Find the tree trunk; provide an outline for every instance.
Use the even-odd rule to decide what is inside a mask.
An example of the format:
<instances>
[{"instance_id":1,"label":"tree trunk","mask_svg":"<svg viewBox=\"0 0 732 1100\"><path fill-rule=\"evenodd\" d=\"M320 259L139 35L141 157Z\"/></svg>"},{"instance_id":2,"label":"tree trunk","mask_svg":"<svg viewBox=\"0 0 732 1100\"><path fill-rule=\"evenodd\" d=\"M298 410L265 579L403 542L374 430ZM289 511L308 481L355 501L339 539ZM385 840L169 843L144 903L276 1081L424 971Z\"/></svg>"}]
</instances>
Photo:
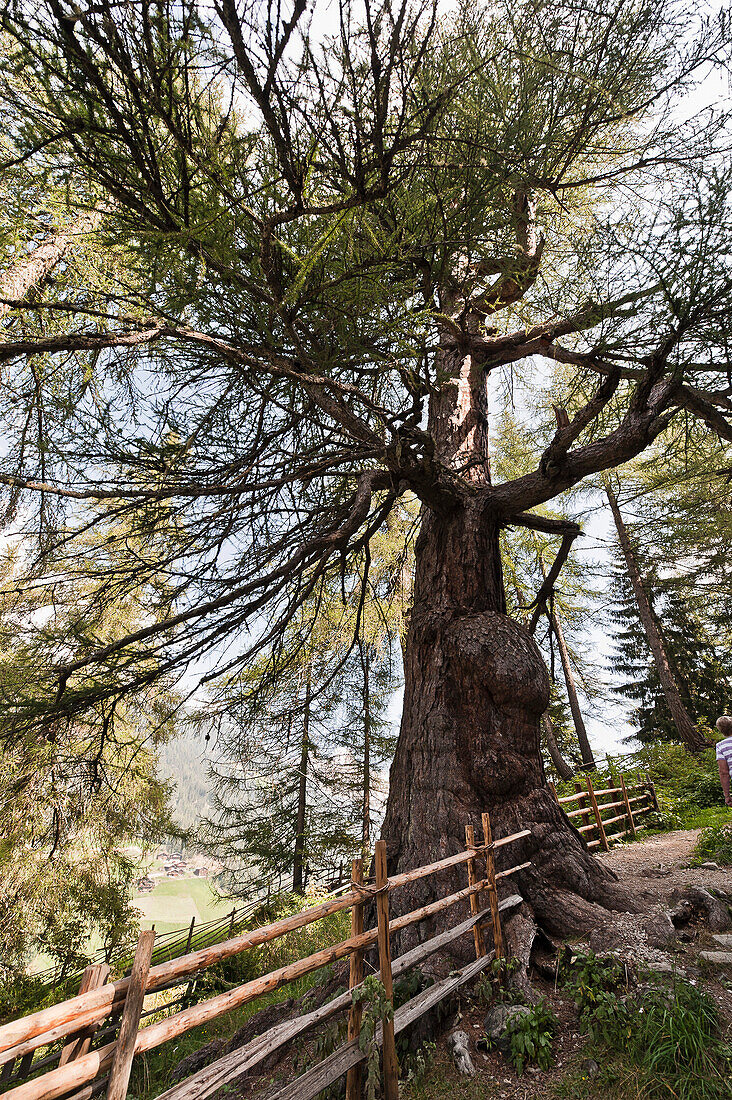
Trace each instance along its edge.
<instances>
[{"instance_id":1,"label":"tree trunk","mask_svg":"<svg viewBox=\"0 0 732 1100\"><path fill-rule=\"evenodd\" d=\"M560 655L570 707L583 764L585 770L594 770L596 765L592 749L590 745L578 699L574 677L560 620L556 612L552 611L550 615L550 624L558 643Z\"/></svg>"},{"instance_id":2,"label":"tree trunk","mask_svg":"<svg viewBox=\"0 0 732 1100\"><path fill-rule=\"evenodd\" d=\"M305 835L307 800L307 780L310 744L309 739L310 710L311 698L311 672L308 664L305 692L299 775L297 817L293 864L293 893L304 894L305 852Z\"/></svg>"},{"instance_id":3,"label":"tree trunk","mask_svg":"<svg viewBox=\"0 0 732 1100\"><path fill-rule=\"evenodd\" d=\"M559 778L566 780L573 778L574 772L570 765L565 761L558 746L549 714L545 712L542 717L542 723L544 730L546 746Z\"/></svg>"},{"instance_id":4,"label":"tree trunk","mask_svg":"<svg viewBox=\"0 0 732 1100\"><path fill-rule=\"evenodd\" d=\"M644 586L634 551L620 511L617 498L607 483L605 489L612 513L644 632L652 654L666 702L680 738L691 753L697 753L708 747L708 743L695 726L684 705L672 672L659 625Z\"/></svg>"},{"instance_id":5,"label":"tree trunk","mask_svg":"<svg viewBox=\"0 0 732 1100\"><path fill-rule=\"evenodd\" d=\"M369 648L368 644L364 645L359 638L359 646L363 677L363 713L364 735L362 806L362 854L367 859L370 848L370 789L371 785L370 756L371 712L370 699L370 671Z\"/></svg>"},{"instance_id":6,"label":"tree trunk","mask_svg":"<svg viewBox=\"0 0 732 1100\"><path fill-rule=\"evenodd\" d=\"M465 824L481 827L481 812L490 811L495 839L528 828L532 836L497 851L499 869L531 860L532 868L509 878L507 888L521 893L546 929L560 935L583 930L607 916L601 904L627 907L628 899L613 876L591 854L547 789L540 749L540 719L549 701L549 677L536 643L526 629L507 616L499 544L499 523L479 490L489 485L486 378L481 368L459 350L445 349L439 354L436 377L446 378L430 402L430 429L436 442L435 461L444 465L447 485L461 484L448 473L450 467L472 483L449 508L425 509L416 548L414 599L406 646L404 704L400 735L390 775L390 789L382 835L387 843L389 873L408 870L459 852L464 844ZM394 893L395 911L414 908L465 885L463 867L419 881ZM456 918L452 915L408 929L399 941L401 950Z\"/></svg>"},{"instance_id":7,"label":"tree trunk","mask_svg":"<svg viewBox=\"0 0 732 1100\"><path fill-rule=\"evenodd\" d=\"M92 211L68 227L50 236L35 248L30 251L0 277L0 299L25 300L33 290L41 288L78 238L91 230L99 221L99 215ZM6 316L13 307L0 300L0 319Z\"/></svg>"}]
</instances>

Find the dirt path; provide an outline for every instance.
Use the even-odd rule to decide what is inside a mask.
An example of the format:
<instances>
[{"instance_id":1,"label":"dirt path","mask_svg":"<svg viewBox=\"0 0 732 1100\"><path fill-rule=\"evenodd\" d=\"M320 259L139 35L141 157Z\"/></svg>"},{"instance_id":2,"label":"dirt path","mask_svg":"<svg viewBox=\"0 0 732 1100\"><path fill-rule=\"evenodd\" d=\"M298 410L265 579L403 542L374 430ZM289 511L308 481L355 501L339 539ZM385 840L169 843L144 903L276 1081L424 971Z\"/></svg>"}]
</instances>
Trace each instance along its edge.
<instances>
[{"instance_id":1,"label":"dirt path","mask_svg":"<svg viewBox=\"0 0 732 1100\"><path fill-rule=\"evenodd\" d=\"M691 829L651 836L642 840L616 847L605 853L598 854L598 858L613 871L627 888L642 897L652 899L660 907L670 907L672 895L685 887L701 887L723 897L732 893L732 869L689 865L701 830Z\"/></svg>"}]
</instances>

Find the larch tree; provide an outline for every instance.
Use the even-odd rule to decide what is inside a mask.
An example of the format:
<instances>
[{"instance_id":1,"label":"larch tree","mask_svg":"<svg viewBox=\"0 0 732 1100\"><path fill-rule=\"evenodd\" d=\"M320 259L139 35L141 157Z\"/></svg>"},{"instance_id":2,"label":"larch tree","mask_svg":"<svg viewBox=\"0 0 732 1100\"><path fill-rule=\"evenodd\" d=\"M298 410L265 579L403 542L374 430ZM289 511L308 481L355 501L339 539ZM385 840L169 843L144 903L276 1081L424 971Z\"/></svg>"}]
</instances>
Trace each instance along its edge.
<instances>
[{"instance_id":1,"label":"larch tree","mask_svg":"<svg viewBox=\"0 0 732 1100\"><path fill-rule=\"evenodd\" d=\"M120 516L151 538L164 526L154 554L122 544L99 585L143 592L152 575L166 575L172 613L105 641L70 635L68 657L38 672L48 708L14 712L14 724L36 738L100 700L121 701L176 670L211 683L276 644L335 562L367 583L368 545L402 495L413 492L422 507L405 655L404 708L383 829L391 871L413 868L458 850L466 824L490 810L495 835L532 830L510 859L532 860L515 884L546 929L567 934L597 919L603 905L633 904L609 872L594 859L546 790L538 724L549 697L548 672L530 632L507 615L500 551L501 529L522 524L563 540L537 599L546 601L579 527L532 511L593 474L620 466L652 444L680 414L697 417L726 440L732 438L728 401L718 384L729 368L725 332L732 294L724 111L682 108L679 98L729 55L726 13L668 0L622 0L616 5L507 0L442 16L430 3L342 0L328 31L302 0L283 6L134 0L119 7L52 0L10 0L2 13L4 100L13 158L101 213L98 235L110 255L102 305L89 309L82 295L45 293L10 312L43 317L43 332L8 331L2 343L3 484L21 488L28 515L41 494L58 501L54 561L63 550L73 574L75 547L88 525L113 540ZM536 421L543 452L533 469L495 483L489 445L489 378L521 362L541 376L551 361L564 363L570 377L554 429ZM19 442L16 394L38 353L51 355L63 385L44 387L44 448ZM412 908L445 887L427 878L400 892L399 904Z\"/></svg>"}]
</instances>

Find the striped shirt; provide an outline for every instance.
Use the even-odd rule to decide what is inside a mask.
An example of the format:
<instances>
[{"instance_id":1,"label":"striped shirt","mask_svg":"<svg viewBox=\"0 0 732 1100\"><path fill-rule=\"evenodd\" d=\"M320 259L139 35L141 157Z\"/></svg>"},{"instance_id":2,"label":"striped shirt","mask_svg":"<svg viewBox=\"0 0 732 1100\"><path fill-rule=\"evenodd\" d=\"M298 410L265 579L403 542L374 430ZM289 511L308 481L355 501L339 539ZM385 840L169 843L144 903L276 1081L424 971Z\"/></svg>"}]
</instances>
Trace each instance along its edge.
<instances>
[{"instance_id":1,"label":"striped shirt","mask_svg":"<svg viewBox=\"0 0 732 1100\"><path fill-rule=\"evenodd\" d=\"M716 748L716 759L726 761L731 776L732 774L732 736L717 743Z\"/></svg>"}]
</instances>

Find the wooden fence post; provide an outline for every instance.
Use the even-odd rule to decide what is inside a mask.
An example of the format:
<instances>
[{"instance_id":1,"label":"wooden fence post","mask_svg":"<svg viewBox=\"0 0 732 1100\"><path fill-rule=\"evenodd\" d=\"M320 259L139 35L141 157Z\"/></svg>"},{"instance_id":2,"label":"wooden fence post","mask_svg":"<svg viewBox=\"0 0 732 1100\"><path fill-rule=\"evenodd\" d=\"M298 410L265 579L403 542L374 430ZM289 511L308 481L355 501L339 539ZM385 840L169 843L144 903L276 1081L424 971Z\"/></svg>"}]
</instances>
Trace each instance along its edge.
<instances>
[{"instance_id":1,"label":"wooden fence post","mask_svg":"<svg viewBox=\"0 0 732 1100\"><path fill-rule=\"evenodd\" d=\"M486 863L486 876L489 883L488 887L493 927L494 949L496 959L503 957L504 949L496 884L495 860L493 846L492 831L489 813L485 811L482 815Z\"/></svg>"},{"instance_id":2,"label":"wooden fence post","mask_svg":"<svg viewBox=\"0 0 732 1100\"><path fill-rule=\"evenodd\" d=\"M587 799L585 790L579 781L574 783L575 790L581 796L577 799L579 808L585 810L581 816L582 826L591 825L589 810L586 810L587 804Z\"/></svg>"},{"instance_id":3,"label":"wooden fence post","mask_svg":"<svg viewBox=\"0 0 732 1100\"><path fill-rule=\"evenodd\" d=\"M609 846L608 842L594 790L591 778L588 772L586 776L588 794L591 802L598 829L600 844L604 851L609 851Z\"/></svg>"},{"instance_id":4,"label":"wooden fence post","mask_svg":"<svg viewBox=\"0 0 732 1100\"><path fill-rule=\"evenodd\" d=\"M657 813L660 809L656 793L655 786L651 778L650 773L647 772L645 776L647 789L652 801L653 807Z\"/></svg>"},{"instance_id":5,"label":"wooden fence post","mask_svg":"<svg viewBox=\"0 0 732 1100\"><path fill-rule=\"evenodd\" d=\"M359 1062L348 1070L346 1085L346 1100L362 1100L362 1074L363 1064ZM349 989L353 989L364 980L364 950L356 950L351 953L350 960ZM351 1005L348 1021L348 1040L359 1039L362 1015L362 1004ZM351 938L360 935L364 932L364 902L359 900L351 909ZM363 884L363 859L352 860L351 878L354 885L359 886Z\"/></svg>"},{"instance_id":6,"label":"wooden fence post","mask_svg":"<svg viewBox=\"0 0 732 1100\"><path fill-rule=\"evenodd\" d=\"M184 954L188 954L190 950L191 946L195 923L195 915L191 918L191 922L188 933L185 951L184 950Z\"/></svg>"},{"instance_id":7,"label":"wooden fence post","mask_svg":"<svg viewBox=\"0 0 732 1100\"><path fill-rule=\"evenodd\" d=\"M62 1050L58 1065L62 1066L88 1053L94 1033L97 1028L91 1027L69 1037ZM88 966L83 973L79 989L79 994L98 988L106 983L110 972L110 966L107 962Z\"/></svg>"},{"instance_id":8,"label":"wooden fence post","mask_svg":"<svg viewBox=\"0 0 732 1100\"><path fill-rule=\"evenodd\" d=\"M11 1059L4 1064L0 1070L0 1086L4 1086L8 1082L12 1075L15 1064L15 1059Z\"/></svg>"},{"instance_id":9,"label":"wooden fence post","mask_svg":"<svg viewBox=\"0 0 732 1100\"><path fill-rule=\"evenodd\" d=\"M473 928L473 932L476 958L485 956L486 950L482 928L476 923ZM477 881L475 858L471 858L467 864L468 886L473 887ZM475 851L475 835L473 825L465 825L466 849ZM478 893L470 894L470 910L473 915L477 915L480 911Z\"/></svg>"},{"instance_id":10,"label":"wooden fence post","mask_svg":"<svg viewBox=\"0 0 732 1100\"><path fill-rule=\"evenodd\" d=\"M393 1005L393 988L389 931L389 910L386 841L378 840L375 847L376 898L378 929L378 947L381 981L388 999ZM399 1093L398 1078L398 1064L395 1043L393 1018L389 1020L383 1019L383 1061L384 1095L385 1100L398 1100Z\"/></svg>"},{"instance_id":11,"label":"wooden fence post","mask_svg":"<svg viewBox=\"0 0 732 1100\"><path fill-rule=\"evenodd\" d=\"M107 1100L125 1100L130 1076L135 1045L144 999L146 982L150 964L155 937L153 930L142 932L139 937L126 996L119 1033L106 1094Z\"/></svg>"},{"instance_id":12,"label":"wooden fence post","mask_svg":"<svg viewBox=\"0 0 732 1100\"><path fill-rule=\"evenodd\" d=\"M234 930L236 909L234 908L229 916L231 917L230 921L228 937L230 940L233 936Z\"/></svg>"},{"instance_id":13,"label":"wooden fence post","mask_svg":"<svg viewBox=\"0 0 732 1100\"><path fill-rule=\"evenodd\" d=\"M635 838L637 833L632 813L632 809L630 804L623 773L620 776L620 782L624 801L626 809L626 813L629 829L626 827L626 835L629 830L633 838Z\"/></svg>"}]
</instances>

